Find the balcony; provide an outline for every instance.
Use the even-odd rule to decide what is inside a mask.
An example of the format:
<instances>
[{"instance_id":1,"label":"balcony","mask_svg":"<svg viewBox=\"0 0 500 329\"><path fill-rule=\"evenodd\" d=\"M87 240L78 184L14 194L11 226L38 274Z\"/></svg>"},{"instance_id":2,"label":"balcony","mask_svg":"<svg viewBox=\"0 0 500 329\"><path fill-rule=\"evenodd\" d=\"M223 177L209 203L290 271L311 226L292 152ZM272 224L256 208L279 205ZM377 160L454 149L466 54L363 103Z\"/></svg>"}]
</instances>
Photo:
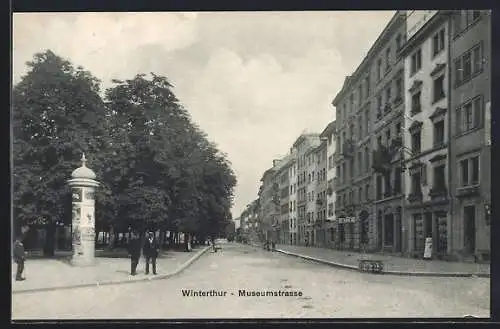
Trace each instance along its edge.
<instances>
[{"instance_id":1,"label":"balcony","mask_svg":"<svg viewBox=\"0 0 500 329\"><path fill-rule=\"evenodd\" d=\"M352 157L354 152L354 144L352 140L351 139L347 139L349 140L344 141L342 148L342 155L345 157Z\"/></svg>"},{"instance_id":2,"label":"balcony","mask_svg":"<svg viewBox=\"0 0 500 329\"><path fill-rule=\"evenodd\" d=\"M412 192L408 197L408 201L411 203L421 202L423 200L423 196L422 191Z\"/></svg>"},{"instance_id":3,"label":"balcony","mask_svg":"<svg viewBox=\"0 0 500 329\"><path fill-rule=\"evenodd\" d=\"M445 186L439 186L435 187L432 187L429 192L429 197L434 200L435 199L446 199L447 197L447 190Z\"/></svg>"},{"instance_id":4,"label":"balcony","mask_svg":"<svg viewBox=\"0 0 500 329\"><path fill-rule=\"evenodd\" d=\"M456 195L461 198L463 197L476 196L480 194L480 185L478 184L474 185L457 188Z\"/></svg>"}]
</instances>

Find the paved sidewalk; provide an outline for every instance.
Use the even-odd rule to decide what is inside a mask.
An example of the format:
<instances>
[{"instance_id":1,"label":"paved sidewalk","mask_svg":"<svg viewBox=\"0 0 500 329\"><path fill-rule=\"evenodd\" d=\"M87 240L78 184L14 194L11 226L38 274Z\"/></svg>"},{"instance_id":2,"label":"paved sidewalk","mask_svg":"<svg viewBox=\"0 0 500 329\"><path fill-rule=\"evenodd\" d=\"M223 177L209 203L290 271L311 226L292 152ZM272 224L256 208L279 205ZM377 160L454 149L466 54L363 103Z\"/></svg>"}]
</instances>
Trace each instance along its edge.
<instances>
[{"instance_id":1,"label":"paved sidewalk","mask_svg":"<svg viewBox=\"0 0 500 329\"><path fill-rule=\"evenodd\" d=\"M210 248L202 246L194 248L192 252L182 252L168 251L163 253L157 260L157 271L158 275L152 275L151 267L149 276L144 273L145 267L145 258L141 257L137 270L137 276L130 276L130 258L96 258L96 265L91 267L73 267L66 260L50 259L28 259L25 264L25 269L24 276L28 279L24 281L15 281L16 264L12 262L12 292L15 293L39 291L48 291L52 290L122 283L129 282L135 282L154 279L163 279L179 273L187 267Z\"/></svg>"},{"instance_id":2,"label":"paved sidewalk","mask_svg":"<svg viewBox=\"0 0 500 329\"><path fill-rule=\"evenodd\" d=\"M490 277L490 264L479 264L416 259L386 255L357 253L349 251L341 251L323 248L309 247L290 245L276 245L276 251L291 255L324 263L330 265L349 269L358 270L358 259L376 259L384 262L384 269L383 274L425 276L460 277L474 276L483 277Z\"/></svg>"}]
</instances>

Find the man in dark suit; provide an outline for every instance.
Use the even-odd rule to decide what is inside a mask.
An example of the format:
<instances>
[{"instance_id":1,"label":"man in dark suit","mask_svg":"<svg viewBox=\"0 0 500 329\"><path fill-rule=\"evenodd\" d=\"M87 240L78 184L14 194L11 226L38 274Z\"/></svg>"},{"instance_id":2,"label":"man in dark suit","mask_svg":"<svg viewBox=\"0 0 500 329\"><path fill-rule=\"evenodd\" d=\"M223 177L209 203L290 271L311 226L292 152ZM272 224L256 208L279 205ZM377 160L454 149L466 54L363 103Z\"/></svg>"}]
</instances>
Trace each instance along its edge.
<instances>
[{"instance_id":1,"label":"man in dark suit","mask_svg":"<svg viewBox=\"0 0 500 329\"><path fill-rule=\"evenodd\" d=\"M149 275L149 264L151 260L152 265L153 273L155 276L157 274L156 267L156 260L158 256L160 247L158 242L156 238L153 233L154 232L149 232L143 249L143 252L146 259L146 264L145 273Z\"/></svg>"},{"instance_id":2,"label":"man in dark suit","mask_svg":"<svg viewBox=\"0 0 500 329\"><path fill-rule=\"evenodd\" d=\"M134 232L131 237L131 238L129 242L129 251L128 249L131 259L131 275L136 275L136 271L138 263L139 263L141 248L141 243L139 235L135 232Z\"/></svg>"},{"instance_id":3,"label":"man in dark suit","mask_svg":"<svg viewBox=\"0 0 500 329\"><path fill-rule=\"evenodd\" d=\"M19 235L16 239L14 246L14 260L17 264L16 281L22 281L26 279L22 277L22 274L24 270L24 265L26 257L24 246L22 242L22 239Z\"/></svg>"}]
</instances>

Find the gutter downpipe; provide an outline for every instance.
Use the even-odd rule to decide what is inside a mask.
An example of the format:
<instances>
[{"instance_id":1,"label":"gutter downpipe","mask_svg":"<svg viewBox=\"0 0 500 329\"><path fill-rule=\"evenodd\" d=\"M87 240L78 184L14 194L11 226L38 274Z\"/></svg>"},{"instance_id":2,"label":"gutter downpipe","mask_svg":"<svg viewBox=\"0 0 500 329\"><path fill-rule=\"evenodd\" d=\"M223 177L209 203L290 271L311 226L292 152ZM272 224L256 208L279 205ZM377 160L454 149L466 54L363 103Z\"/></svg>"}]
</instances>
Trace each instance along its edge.
<instances>
[{"instance_id":1,"label":"gutter downpipe","mask_svg":"<svg viewBox=\"0 0 500 329\"><path fill-rule=\"evenodd\" d=\"M451 64L452 66L451 53L452 48L451 45L453 41L452 32L452 18L454 13L450 12L445 14L448 15L448 22L447 26L448 30L448 44L447 42L448 50L447 56L448 66L448 97L447 101L448 105L448 115L447 119L448 125L448 145L447 149L448 161L448 186L449 210L448 217L449 215L449 228L446 229L449 235L449 241L446 253L448 254L448 250L453 251L453 216L454 204L451 190L452 175L451 163L452 157L452 120L451 121L452 105L451 97L452 91L452 71Z\"/></svg>"}]
</instances>

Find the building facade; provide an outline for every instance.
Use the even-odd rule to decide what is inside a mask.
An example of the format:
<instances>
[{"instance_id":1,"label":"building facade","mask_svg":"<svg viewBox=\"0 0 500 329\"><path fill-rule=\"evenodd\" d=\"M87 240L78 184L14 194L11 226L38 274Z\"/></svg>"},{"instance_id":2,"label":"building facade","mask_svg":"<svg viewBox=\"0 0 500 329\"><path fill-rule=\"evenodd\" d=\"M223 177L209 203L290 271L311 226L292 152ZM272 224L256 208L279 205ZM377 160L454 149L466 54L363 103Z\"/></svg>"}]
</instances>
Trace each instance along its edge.
<instances>
[{"instance_id":1,"label":"building facade","mask_svg":"<svg viewBox=\"0 0 500 329\"><path fill-rule=\"evenodd\" d=\"M319 145L319 134L301 134L294 143L292 147L296 150L297 158L297 230L298 238L297 243L300 245L304 245L309 244L309 240L307 240L307 232L309 232L306 213L307 213L307 208L308 198L307 200L308 184L309 164L307 161L306 154L309 154L311 149Z\"/></svg>"},{"instance_id":2,"label":"building facade","mask_svg":"<svg viewBox=\"0 0 500 329\"><path fill-rule=\"evenodd\" d=\"M289 233L289 244L297 244L297 239L298 234L297 227L297 155L296 151L293 147L290 152L291 153L290 157L289 176L289 225L288 229Z\"/></svg>"},{"instance_id":3,"label":"building facade","mask_svg":"<svg viewBox=\"0 0 500 329\"><path fill-rule=\"evenodd\" d=\"M269 241L276 238L274 228L277 222L277 217L280 213L275 210L279 207L279 194L278 185L275 180L275 168L273 167L265 171L261 179L262 186L259 191L261 228L263 233L263 240Z\"/></svg>"},{"instance_id":4,"label":"building facade","mask_svg":"<svg viewBox=\"0 0 500 329\"><path fill-rule=\"evenodd\" d=\"M326 225L327 211L327 186L328 188L327 179L327 138L320 138L321 143L315 150L315 160L317 164L315 188L315 197L316 205L314 215L314 230L316 239L315 241L315 245L321 247L325 247L327 240L327 229Z\"/></svg>"},{"instance_id":5,"label":"building facade","mask_svg":"<svg viewBox=\"0 0 500 329\"><path fill-rule=\"evenodd\" d=\"M315 220L316 208L317 203L316 200L317 185L316 182L316 174L318 169L317 154L316 145L308 148L305 154L307 179L306 186L306 197L307 197L305 210L306 212L306 245L315 246L317 241Z\"/></svg>"},{"instance_id":6,"label":"building facade","mask_svg":"<svg viewBox=\"0 0 500 329\"><path fill-rule=\"evenodd\" d=\"M406 104L404 144L405 148L404 157L404 183L406 199L404 210L404 224L409 254L423 256L426 238L432 238L433 254L439 257L447 255L449 250L450 200L448 192L449 170L448 142L449 116L448 110L450 97L449 87L449 38L450 16L446 11L409 11L407 25L407 42L401 52L405 65Z\"/></svg>"},{"instance_id":7,"label":"building facade","mask_svg":"<svg viewBox=\"0 0 500 329\"><path fill-rule=\"evenodd\" d=\"M290 156L285 156L279 163L276 169L277 178L279 191L280 213L280 218L279 225L277 229L278 233L278 243L282 244L289 243L289 200L290 193L289 186L289 168L291 165Z\"/></svg>"},{"instance_id":8,"label":"building facade","mask_svg":"<svg viewBox=\"0 0 500 329\"><path fill-rule=\"evenodd\" d=\"M391 139L393 129L397 131L396 122L400 119L397 114L402 102L396 95L401 94L402 64L397 61L396 52L404 42L405 11L397 11L375 42L362 62L351 76L346 77L342 90L337 95L332 103L336 110L336 154L334 158L337 179L335 186L336 201L335 206L335 216L337 220L337 232L336 247L340 249L369 250L379 250L383 248L383 222L377 220L374 203L373 187L377 179L372 168L372 158L379 147L375 132ZM389 199L378 207L389 213L393 213ZM387 135L388 130L391 135Z\"/></svg>"},{"instance_id":9,"label":"building facade","mask_svg":"<svg viewBox=\"0 0 500 329\"><path fill-rule=\"evenodd\" d=\"M449 249L453 256L461 260L489 259L491 250L490 239L491 177L490 163L491 159L491 118L490 114L491 86L491 12L483 10L460 10L452 12L451 38L450 48L451 58L451 79L450 84L451 104L449 108L450 124L450 182L449 186L452 202L452 219L449 224L452 233L449 239Z\"/></svg>"},{"instance_id":10,"label":"building facade","mask_svg":"<svg viewBox=\"0 0 500 329\"><path fill-rule=\"evenodd\" d=\"M320 138L326 139L327 161L326 180L327 178L326 198L327 210L324 228L326 232L325 241L324 240L325 246L330 248L334 247L336 234L335 207L336 194L335 193L335 182L336 178L334 161L336 144L335 127L335 121L329 123L320 135Z\"/></svg>"}]
</instances>

